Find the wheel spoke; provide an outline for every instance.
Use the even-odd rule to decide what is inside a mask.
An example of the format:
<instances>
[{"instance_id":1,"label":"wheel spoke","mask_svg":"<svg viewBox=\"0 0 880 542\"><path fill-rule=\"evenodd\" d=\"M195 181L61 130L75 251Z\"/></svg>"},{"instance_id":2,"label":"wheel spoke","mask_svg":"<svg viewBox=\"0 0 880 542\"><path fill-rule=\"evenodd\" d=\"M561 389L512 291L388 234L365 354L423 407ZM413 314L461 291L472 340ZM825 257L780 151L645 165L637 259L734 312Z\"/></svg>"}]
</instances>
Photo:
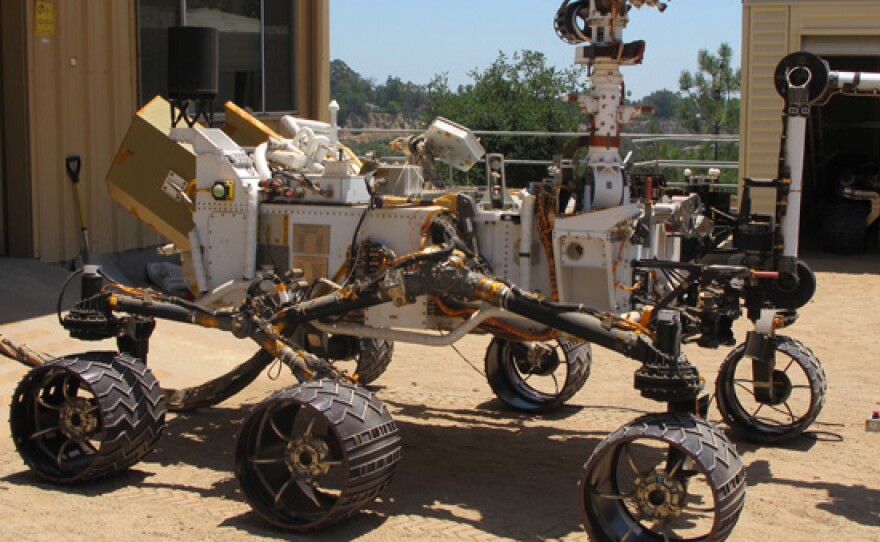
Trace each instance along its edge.
<instances>
[{"instance_id":1,"label":"wheel spoke","mask_svg":"<svg viewBox=\"0 0 880 542\"><path fill-rule=\"evenodd\" d=\"M793 360L792 358L790 361L783 370L782 372L785 373L789 372L788 371L795 362L794 358Z\"/></svg>"},{"instance_id":2,"label":"wheel spoke","mask_svg":"<svg viewBox=\"0 0 880 542\"><path fill-rule=\"evenodd\" d=\"M752 414L751 416L752 418L756 418L758 413L765 405L765 403L760 403L759 405Z\"/></svg>"},{"instance_id":3,"label":"wheel spoke","mask_svg":"<svg viewBox=\"0 0 880 542\"><path fill-rule=\"evenodd\" d=\"M80 447L86 449L83 451L87 451L93 454L98 452L98 449L89 441L83 438L75 439L75 442L80 445Z\"/></svg>"},{"instance_id":4,"label":"wheel spoke","mask_svg":"<svg viewBox=\"0 0 880 542\"><path fill-rule=\"evenodd\" d=\"M555 373L551 373L551 376L554 383L555 392L554 395L559 395L560 392L560 388L559 383L557 377Z\"/></svg>"},{"instance_id":5,"label":"wheel spoke","mask_svg":"<svg viewBox=\"0 0 880 542\"><path fill-rule=\"evenodd\" d=\"M747 386L739 381L735 381L736 386L742 389L746 392L753 397L755 396L753 390L748 386ZM751 383L753 381L747 381Z\"/></svg>"},{"instance_id":6,"label":"wheel spoke","mask_svg":"<svg viewBox=\"0 0 880 542\"><path fill-rule=\"evenodd\" d=\"M65 400L69 401L76 397L76 391L79 387L79 382L75 381L76 385L73 395L71 396L69 381L71 376L69 373L65 378L62 379L61 387L62 389L62 395Z\"/></svg>"},{"instance_id":7,"label":"wheel spoke","mask_svg":"<svg viewBox=\"0 0 880 542\"><path fill-rule=\"evenodd\" d=\"M54 431L60 430L60 426L54 426L49 428L48 428L37 431L30 435L29 438L31 440L35 440L44 436Z\"/></svg>"},{"instance_id":8,"label":"wheel spoke","mask_svg":"<svg viewBox=\"0 0 880 542\"><path fill-rule=\"evenodd\" d=\"M60 446L58 451L56 455L56 463L59 468L63 468L62 463L65 450L72 444L76 442L73 440L67 440Z\"/></svg>"},{"instance_id":9,"label":"wheel spoke","mask_svg":"<svg viewBox=\"0 0 880 542\"><path fill-rule=\"evenodd\" d=\"M773 405L768 405L770 409L777 413L782 415L789 416L792 420L796 419L793 414L791 410L785 402L785 404L788 410L787 411L782 409L777 406Z\"/></svg>"},{"instance_id":10,"label":"wheel spoke","mask_svg":"<svg viewBox=\"0 0 880 542\"><path fill-rule=\"evenodd\" d=\"M680 460L674 465L672 469L669 470L667 474L670 478L674 478L675 476L685 463L687 456L683 455Z\"/></svg>"},{"instance_id":11,"label":"wheel spoke","mask_svg":"<svg viewBox=\"0 0 880 542\"><path fill-rule=\"evenodd\" d=\"M276 458L253 458L249 459L249 463L256 465L266 465L282 463L284 462L284 459L280 457Z\"/></svg>"},{"instance_id":12,"label":"wheel spoke","mask_svg":"<svg viewBox=\"0 0 880 542\"><path fill-rule=\"evenodd\" d=\"M635 462L630 450L630 443L628 443L623 446L623 450L626 454L628 463L634 474L639 477L644 476L648 471L643 472L639 470L639 469Z\"/></svg>"},{"instance_id":13,"label":"wheel spoke","mask_svg":"<svg viewBox=\"0 0 880 542\"><path fill-rule=\"evenodd\" d=\"M286 442L291 442L290 437L284 434L278 427L275 422L272 412L267 412L266 416L267 416L269 424L272 430L278 437Z\"/></svg>"},{"instance_id":14,"label":"wheel spoke","mask_svg":"<svg viewBox=\"0 0 880 542\"><path fill-rule=\"evenodd\" d=\"M275 507L278 508L281 502L281 498L286 490L290 487L291 483L295 481L292 477L283 484L274 496L273 502Z\"/></svg>"},{"instance_id":15,"label":"wheel spoke","mask_svg":"<svg viewBox=\"0 0 880 542\"><path fill-rule=\"evenodd\" d=\"M635 490L632 491L626 494L620 494L620 495L601 493L596 487L591 487L591 492L596 496L601 499L614 500L624 500L634 498L635 494Z\"/></svg>"},{"instance_id":16,"label":"wheel spoke","mask_svg":"<svg viewBox=\"0 0 880 542\"><path fill-rule=\"evenodd\" d=\"M37 405L55 411L60 411L62 406L52 405L44 400L38 392L35 396Z\"/></svg>"},{"instance_id":17,"label":"wheel spoke","mask_svg":"<svg viewBox=\"0 0 880 542\"><path fill-rule=\"evenodd\" d=\"M658 519L654 521L653 525L651 527L651 531L656 532L659 530L664 542L669 542L668 532L669 530L667 524L663 521Z\"/></svg>"},{"instance_id":18,"label":"wheel spoke","mask_svg":"<svg viewBox=\"0 0 880 542\"><path fill-rule=\"evenodd\" d=\"M306 497L310 499L314 503L317 508L323 508L315 493L314 487L308 483L301 479L297 479L296 484Z\"/></svg>"},{"instance_id":19,"label":"wheel spoke","mask_svg":"<svg viewBox=\"0 0 880 542\"><path fill-rule=\"evenodd\" d=\"M791 423L794 424L798 421L792 410L788 402L785 402L784 405L791 419Z\"/></svg>"},{"instance_id":20,"label":"wheel spoke","mask_svg":"<svg viewBox=\"0 0 880 542\"><path fill-rule=\"evenodd\" d=\"M304 432L304 436L308 438L312 436L312 433L316 418L312 417L309 421L308 425ZM295 434L294 433L293 430L292 428L291 435Z\"/></svg>"}]
</instances>

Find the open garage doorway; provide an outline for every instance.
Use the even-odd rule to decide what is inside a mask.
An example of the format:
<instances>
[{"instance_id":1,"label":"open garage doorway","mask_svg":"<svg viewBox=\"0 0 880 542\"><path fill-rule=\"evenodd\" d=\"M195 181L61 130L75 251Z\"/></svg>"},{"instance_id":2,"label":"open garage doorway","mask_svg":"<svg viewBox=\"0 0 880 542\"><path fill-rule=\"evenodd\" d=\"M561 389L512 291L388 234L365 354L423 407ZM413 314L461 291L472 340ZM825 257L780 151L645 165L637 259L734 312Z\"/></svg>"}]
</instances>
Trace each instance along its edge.
<instances>
[{"instance_id":1,"label":"open garage doorway","mask_svg":"<svg viewBox=\"0 0 880 542\"><path fill-rule=\"evenodd\" d=\"M805 230L815 239L821 239L823 249L835 252L861 252L867 249L877 250L878 227L880 208L880 97L836 95L827 104L814 108L808 135L804 195ZM834 71L880 72L880 56L820 54Z\"/></svg>"}]
</instances>

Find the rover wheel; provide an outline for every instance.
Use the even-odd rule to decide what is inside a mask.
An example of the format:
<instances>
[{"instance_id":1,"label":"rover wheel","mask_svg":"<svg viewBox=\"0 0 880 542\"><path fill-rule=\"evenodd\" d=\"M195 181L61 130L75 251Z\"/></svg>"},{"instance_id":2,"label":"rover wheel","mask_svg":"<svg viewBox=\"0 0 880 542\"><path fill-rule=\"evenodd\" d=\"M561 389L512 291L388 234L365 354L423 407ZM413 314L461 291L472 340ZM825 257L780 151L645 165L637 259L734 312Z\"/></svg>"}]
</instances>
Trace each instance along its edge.
<instances>
[{"instance_id":1,"label":"rover wheel","mask_svg":"<svg viewBox=\"0 0 880 542\"><path fill-rule=\"evenodd\" d=\"M73 483L112 475L135 464L154 447L164 427L165 404L156 380L146 366L130 357L112 352L91 352L52 361L30 371L16 388L10 409L11 434L17 449L25 463L41 477L59 483Z\"/></svg>"},{"instance_id":2,"label":"rover wheel","mask_svg":"<svg viewBox=\"0 0 880 542\"><path fill-rule=\"evenodd\" d=\"M368 339L364 338L359 340L359 352L356 371L358 378L358 383L365 385L375 381L380 376L384 373L392 360L394 348L394 342L380 339Z\"/></svg>"},{"instance_id":3,"label":"rover wheel","mask_svg":"<svg viewBox=\"0 0 880 542\"><path fill-rule=\"evenodd\" d=\"M374 381L382 375L389 365L393 355L394 343L388 340L368 338L360 338L344 335L329 335L320 331L309 323L298 325L291 336L292 341L300 345L310 352L320 357L332 360L337 369L342 370L351 375L356 375L360 384L365 385Z\"/></svg>"},{"instance_id":4,"label":"rover wheel","mask_svg":"<svg viewBox=\"0 0 880 542\"><path fill-rule=\"evenodd\" d=\"M589 343L561 340L556 343L523 343L507 341L496 337L491 342L486 352L485 367L487 379L495 395L508 405L518 410L535 412L550 411L560 406L581 389L590 375L592 359Z\"/></svg>"},{"instance_id":5,"label":"rover wheel","mask_svg":"<svg viewBox=\"0 0 880 542\"><path fill-rule=\"evenodd\" d=\"M765 444L777 444L796 438L814 422L824 405L827 390L826 377L819 361L811 350L795 339L785 336L775 336L776 368L773 373L773 384L775 388L775 402L758 401L753 390L752 361L745 356L745 344L741 344L728 354L721 367L716 382L716 394L718 407L726 423L738 434L749 441Z\"/></svg>"},{"instance_id":6,"label":"rover wheel","mask_svg":"<svg viewBox=\"0 0 880 542\"><path fill-rule=\"evenodd\" d=\"M580 484L581 513L585 527L594 542L629 541L669 541L673 540L720 541L728 537L736 522L743 506L745 494L745 472L740 458L724 433L706 421L689 415L651 414L639 418L617 430L598 445L584 467L584 474Z\"/></svg>"},{"instance_id":7,"label":"rover wheel","mask_svg":"<svg viewBox=\"0 0 880 542\"><path fill-rule=\"evenodd\" d=\"M401 454L398 430L383 404L371 393L363 388L349 383L330 380L317 380L281 390L260 403L244 421L235 450L235 471L245 497L258 514L274 525L294 531L307 531L330 525L350 516L377 497L390 483Z\"/></svg>"}]
</instances>

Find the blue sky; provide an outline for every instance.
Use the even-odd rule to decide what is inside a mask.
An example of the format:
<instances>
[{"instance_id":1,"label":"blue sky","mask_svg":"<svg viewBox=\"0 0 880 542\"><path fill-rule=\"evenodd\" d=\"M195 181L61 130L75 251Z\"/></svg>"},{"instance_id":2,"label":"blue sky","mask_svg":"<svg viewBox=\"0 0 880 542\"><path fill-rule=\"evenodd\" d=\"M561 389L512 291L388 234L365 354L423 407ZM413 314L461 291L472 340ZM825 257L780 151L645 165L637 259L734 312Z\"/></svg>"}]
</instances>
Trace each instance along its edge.
<instances>
[{"instance_id":1,"label":"blue sky","mask_svg":"<svg viewBox=\"0 0 880 542\"><path fill-rule=\"evenodd\" d=\"M343 60L361 75L382 82L390 75L419 84L427 83L435 74L447 72L451 86L469 82L468 72L489 66L501 50L509 55L523 49L540 51L546 55L550 64L562 68L573 64L574 48L558 39L553 28L553 18L562 0L330 0L331 58ZM664 87L676 91L678 78L682 69L695 70L698 49L715 51L723 41L732 46L737 67L741 50L742 0L666 0L670 7L662 14L652 8L632 9L625 35L626 41L645 40L648 44L643 65L623 68L628 89L636 99Z\"/></svg>"}]
</instances>

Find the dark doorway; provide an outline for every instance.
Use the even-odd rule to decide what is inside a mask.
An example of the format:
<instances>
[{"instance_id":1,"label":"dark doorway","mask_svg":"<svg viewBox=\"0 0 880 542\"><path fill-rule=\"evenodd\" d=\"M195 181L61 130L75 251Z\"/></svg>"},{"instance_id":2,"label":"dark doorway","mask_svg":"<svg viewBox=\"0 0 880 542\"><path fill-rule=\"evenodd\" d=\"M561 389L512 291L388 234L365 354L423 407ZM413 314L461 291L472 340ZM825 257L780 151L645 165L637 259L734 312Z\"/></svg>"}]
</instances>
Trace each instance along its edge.
<instances>
[{"instance_id":1,"label":"dark doorway","mask_svg":"<svg viewBox=\"0 0 880 542\"><path fill-rule=\"evenodd\" d=\"M823 245L833 245L838 242L854 244L845 251L873 244L877 225L867 229L857 223L869 218L870 203L866 200L848 200L841 195L843 187L880 189L877 179L880 174L880 98L873 96L836 95L825 104L814 109L808 134L804 199L804 223L812 226L813 233L822 233ZM869 56L824 55L832 70L851 72L880 72L880 58ZM832 231L838 222L835 217L843 221L838 227L865 232ZM859 214L859 221L852 217Z\"/></svg>"},{"instance_id":2,"label":"dark doorway","mask_svg":"<svg viewBox=\"0 0 880 542\"><path fill-rule=\"evenodd\" d=\"M3 97L5 85L2 70L0 70L0 256L7 256L7 252L6 231L7 233L6 218L7 214L6 207L6 189L4 159L4 104ZM3 59L3 52L2 40L0 40L0 59Z\"/></svg>"}]
</instances>

